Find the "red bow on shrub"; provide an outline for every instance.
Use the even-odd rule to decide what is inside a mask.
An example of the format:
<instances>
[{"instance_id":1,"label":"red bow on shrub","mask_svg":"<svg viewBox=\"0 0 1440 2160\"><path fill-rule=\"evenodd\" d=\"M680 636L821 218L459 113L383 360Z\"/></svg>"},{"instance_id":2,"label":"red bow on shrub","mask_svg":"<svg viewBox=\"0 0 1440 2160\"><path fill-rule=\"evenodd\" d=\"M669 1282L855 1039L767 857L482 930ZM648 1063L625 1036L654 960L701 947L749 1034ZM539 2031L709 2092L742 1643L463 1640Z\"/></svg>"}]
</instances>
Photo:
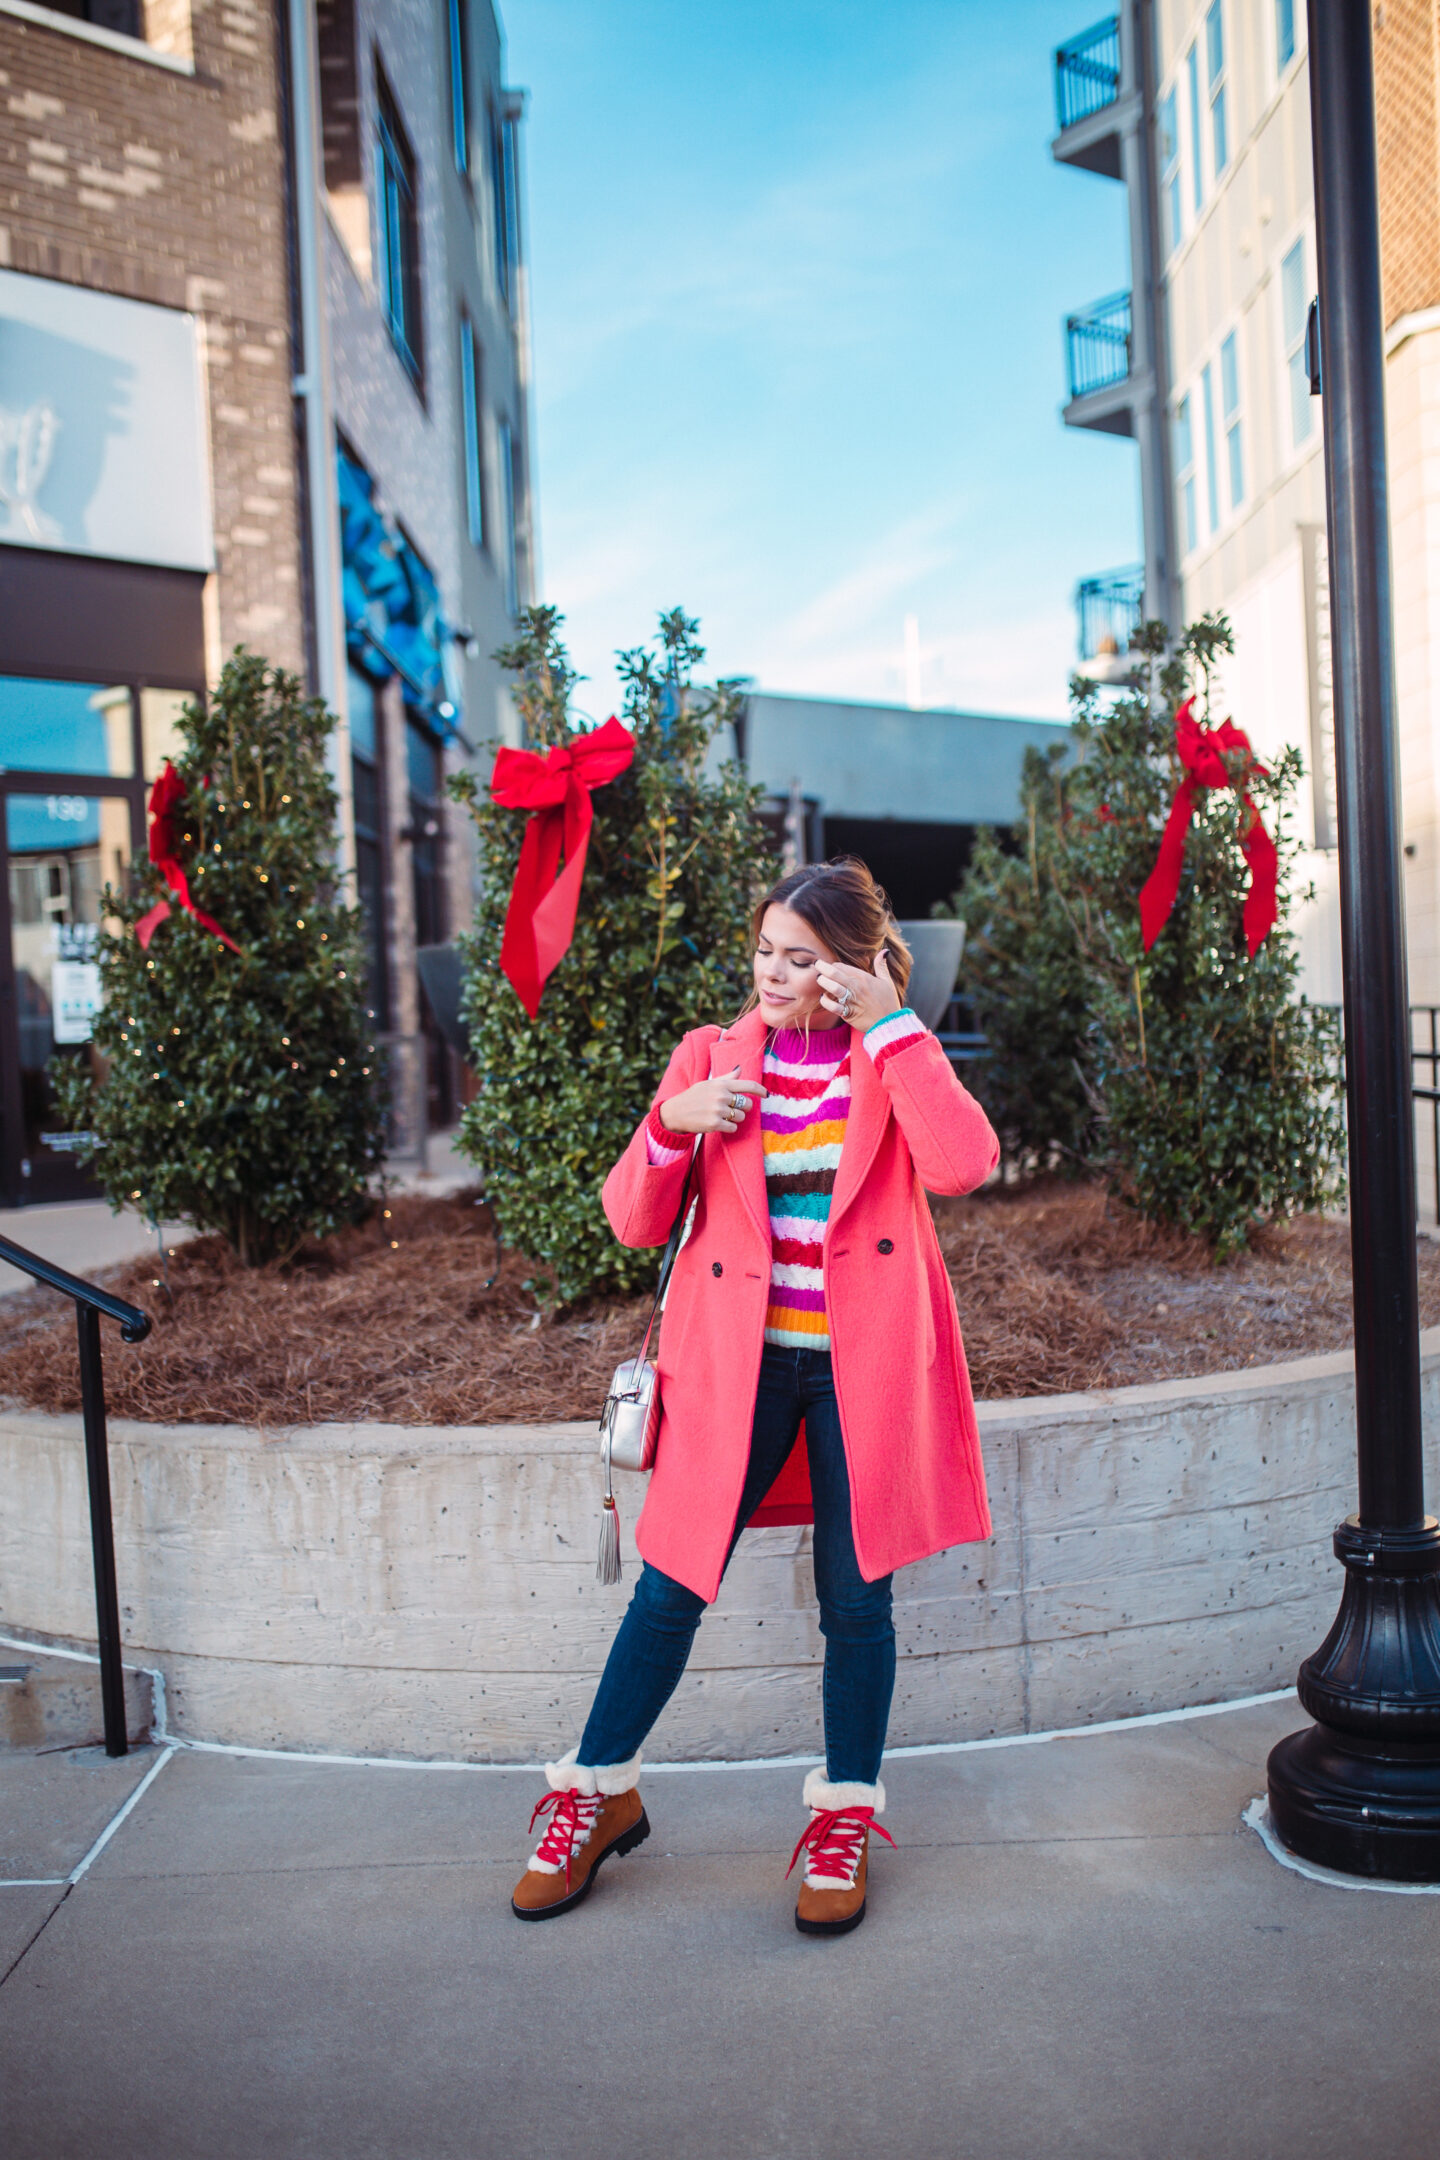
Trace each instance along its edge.
<instances>
[{"instance_id":1,"label":"red bow on shrub","mask_svg":"<svg viewBox=\"0 0 1440 2160\"><path fill-rule=\"evenodd\" d=\"M1155 866L1138 896L1144 949L1148 952L1168 920L1177 897L1183 864L1185 838L1201 789L1233 786L1241 796L1245 821L1240 845L1252 875L1242 915L1249 953L1252 959L1277 919L1277 850L1245 785L1250 774L1267 771L1254 758L1247 736L1228 719L1218 729L1206 730L1194 719L1193 697L1185 700L1176 713L1176 747L1184 772L1168 815ZM1237 778L1226 765L1225 754L1243 753L1246 764Z\"/></svg>"},{"instance_id":2,"label":"red bow on shrub","mask_svg":"<svg viewBox=\"0 0 1440 2160\"><path fill-rule=\"evenodd\" d=\"M512 888L501 950L501 967L533 1021L545 984L572 941L593 816L590 791L610 782L630 765L635 751L635 738L613 715L602 727L552 748L545 756L506 747L499 749L491 779L491 795L500 806L531 811Z\"/></svg>"},{"instance_id":3,"label":"red bow on shrub","mask_svg":"<svg viewBox=\"0 0 1440 2160\"><path fill-rule=\"evenodd\" d=\"M150 794L149 856L180 904L205 929L238 954L239 947L211 916L197 907L191 897L186 872L178 856L176 812L185 794L184 785L168 759ZM157 928L172 913L169 903L162 897L137 923L136 932L141 948L147 948Z\"/></svg>"}]
</instances>

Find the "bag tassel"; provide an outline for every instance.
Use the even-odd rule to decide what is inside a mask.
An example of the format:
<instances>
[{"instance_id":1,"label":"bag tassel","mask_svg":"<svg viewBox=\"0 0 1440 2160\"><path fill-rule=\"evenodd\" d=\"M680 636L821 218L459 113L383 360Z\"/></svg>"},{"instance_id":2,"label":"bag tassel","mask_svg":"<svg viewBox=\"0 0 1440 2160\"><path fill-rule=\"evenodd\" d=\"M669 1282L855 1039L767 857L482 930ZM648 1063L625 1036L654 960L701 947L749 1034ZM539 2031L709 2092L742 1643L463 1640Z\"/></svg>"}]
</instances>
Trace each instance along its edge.
<instances>
[{"instance_id":1,"label":"bag tassel","mask_svg":"<svg viewBox=\"0 0 1440 2160\"><path fill-rule=\"evenodd\" d=\"M596 1577L602 1585L611 1586L621 1581L623 1572L620 1555L620 1539L617 1508L613 1496L605 1499L603 1506Z\"/></svg>"},{"instance_id":2,"label":"bag tassel","mask_svg":"<svg viewBox=\"0 0 1440 2160\"><path fill-rule=\"evenodd\" d=\"M596 1578L603 1586L612 1586L621 1580L623 1573L620 1551L620 1533L618 1511L613 1491L608 1438L604 1457L605 1485L596 1574Z\"/></svg>"}]
</instances>

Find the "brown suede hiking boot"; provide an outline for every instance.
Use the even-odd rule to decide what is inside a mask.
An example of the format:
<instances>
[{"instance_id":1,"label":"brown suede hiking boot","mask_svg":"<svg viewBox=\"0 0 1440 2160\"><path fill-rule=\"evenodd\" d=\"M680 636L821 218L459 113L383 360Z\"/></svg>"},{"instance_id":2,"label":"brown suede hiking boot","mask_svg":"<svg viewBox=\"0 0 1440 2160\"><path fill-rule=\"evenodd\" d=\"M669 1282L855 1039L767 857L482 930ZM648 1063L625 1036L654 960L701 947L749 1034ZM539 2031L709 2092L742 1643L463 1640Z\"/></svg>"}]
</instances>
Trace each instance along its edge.
<instances>
[{"instance_id":1,"label":"brown suede hiking boot","mask_svg":"<svg viewBox=\"0 0 1440 2160\"><path fill-rule=\"evenodd\" d=\"M883 1785L831 1784L818 1769L807 1774L803 1798L812 1811L810 1824L798 1841L787 1874L792 1871L804 1851L808 1857L797 1902L796 1925L800 1931L820 1935L838 1935L856 1928L865 1917L868 1875L868 1839L872 1828L893 1845L889 1834L874 1818L886 1805Z\"/></svg>"},{"instance_id":2,"label":"brown suede hiking boot","mask_svg":"<svg viewBox=\"0 0 1440 2160\"><path fill-rule=\"evenodd\" d=\"M637 1788L639 1762L593 1769L570 1759L546 1767L551 1789L532 1811L531 1829L542 1815L551 1818L530 1864L512 1896L512 1909L518 1918L537 1922L573 1908L588 1895L599 1867L611 1853L626 1854L643 1842L651 1830Z\"/></svg>"}]
</instances>

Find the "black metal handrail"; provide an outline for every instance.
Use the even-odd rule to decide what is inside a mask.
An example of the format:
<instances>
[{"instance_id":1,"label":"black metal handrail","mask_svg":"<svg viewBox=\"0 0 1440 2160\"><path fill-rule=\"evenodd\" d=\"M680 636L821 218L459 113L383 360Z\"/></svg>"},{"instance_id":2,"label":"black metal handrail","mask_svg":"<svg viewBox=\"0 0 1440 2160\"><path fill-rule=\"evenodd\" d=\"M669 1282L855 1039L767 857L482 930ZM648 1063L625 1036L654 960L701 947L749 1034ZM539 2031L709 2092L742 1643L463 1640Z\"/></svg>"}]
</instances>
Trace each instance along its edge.
<instances>
[{"instance_id":1,"label":"black metal handrail","mask_svg":"<svg viewBox=\"0 0 1440 2160\"><path fill-rule=\"evenodd\" d=\"M118 1321L124 1341L137 1344L149 1334L152 1320L143 1310L0 1236L0 1260L73 1300L76 1311L83 1422L87 1469L105 1748L110 1757L124 1756L128 1749L105 1408L99 1316L103 1315Z\"/></svg>"},{"instance_id":2,"label":"black metal handrail","mask_svg":"<svg viewBox=\"0 0 1440 2160\"><path fill-rule=\"evenodd\" d=\"M1076 399L1125 381L1131 372L1132 299L1130 291L1115 294L1070 317L1066 321L1067 358L1070 398Z\"/></svg>"},{"instance_id":3,"label":"black metal handrail","mask_svg":"<svg viewBox=\"0 0 1440 2160\"><path fill-rule=\"evenodd\" d=\"M1121 66L1120 26L1118 16L1111 16L1055 51L1055 80L1058 129L1062 132L1119 99Z\"/></svg>"}]
</instances>

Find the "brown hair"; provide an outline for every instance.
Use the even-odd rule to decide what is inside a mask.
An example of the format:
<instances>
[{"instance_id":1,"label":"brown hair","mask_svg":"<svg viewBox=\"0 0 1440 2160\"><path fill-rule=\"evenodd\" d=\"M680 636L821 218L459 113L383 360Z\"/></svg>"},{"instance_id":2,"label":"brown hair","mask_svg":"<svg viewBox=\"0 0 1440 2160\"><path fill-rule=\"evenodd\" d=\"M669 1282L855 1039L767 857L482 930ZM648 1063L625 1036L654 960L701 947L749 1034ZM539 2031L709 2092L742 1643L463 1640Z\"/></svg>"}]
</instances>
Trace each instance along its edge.
<instances>
[{"instance_id":1,"label":"brown hair","mask_svg":"<svg viewBox=\"0 0 1440 2160\"><path fill-rule=\"evenodd\" d=\"M863 862L847 857L799 868L775 884L760 901L753 915L753 936L758 941L766 911L773 905L785 906L801 917L842 963L871 972L882 946L888 957L889 972L903 1001L913 960L892 916L886 895Z\"/></svg>"}]
</instances>

